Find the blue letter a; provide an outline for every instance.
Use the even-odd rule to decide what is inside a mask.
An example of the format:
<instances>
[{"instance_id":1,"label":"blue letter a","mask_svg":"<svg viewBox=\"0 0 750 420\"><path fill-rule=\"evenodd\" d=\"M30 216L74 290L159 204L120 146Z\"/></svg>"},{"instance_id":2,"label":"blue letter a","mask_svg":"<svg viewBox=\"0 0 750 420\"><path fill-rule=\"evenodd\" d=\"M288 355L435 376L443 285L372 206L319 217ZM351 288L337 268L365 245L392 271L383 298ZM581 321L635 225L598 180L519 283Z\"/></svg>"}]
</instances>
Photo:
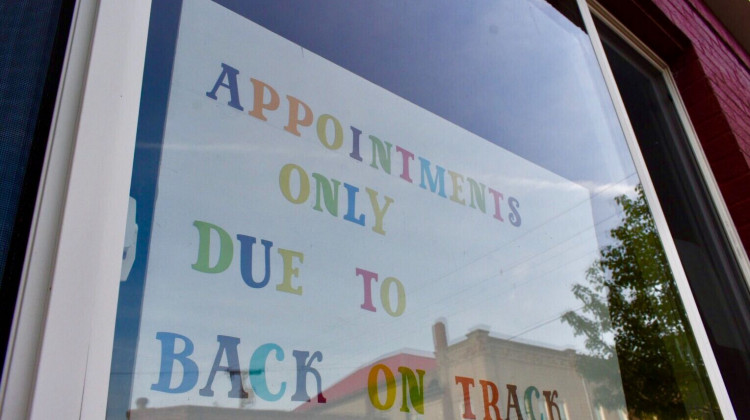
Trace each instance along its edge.
<instances>
[{"instance_id":1,"label":"blue letter a","mask_svg":"<svg viewBox=\"0 0 750 420\"><path fill-rule=\"evenodd\" d=\"M240 339L235 337L218 335L217 339L219 346L214 363L205 386L205 387L198 391L201 396L213 396L212 384L216 374L219 371L225 371L229 374L232 387L228 393L228 398L248 398L248 394L243 388L239 364L238 347ZM221 366L221 360L226 353L227 366Z\"/></svg>"},{"instance_id":2,"label":"blue letter a","mask_svg":"<svg viewBox=\"0 0 750 420\"><path fill-rule=\"evenodd\" d=\"M217 100L216 92L221 86L228 88L232 99L228 102L228 105L241 111L245 109L240 105L237 80L238 73L240 72L236 69L223 63L221 64L223 71L218 78L212 90L206 93L207 97ZM225 78L228 83L224 83Z\"/></svg>"}]
</instances>

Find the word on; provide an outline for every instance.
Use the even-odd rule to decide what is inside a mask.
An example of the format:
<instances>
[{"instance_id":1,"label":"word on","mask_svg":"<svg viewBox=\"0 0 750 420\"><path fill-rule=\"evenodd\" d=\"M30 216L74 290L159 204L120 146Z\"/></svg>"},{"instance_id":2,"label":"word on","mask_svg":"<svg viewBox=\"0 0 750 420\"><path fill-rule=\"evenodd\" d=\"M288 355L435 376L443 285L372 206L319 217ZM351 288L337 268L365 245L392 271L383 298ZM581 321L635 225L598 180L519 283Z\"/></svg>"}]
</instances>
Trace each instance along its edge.
<instances>
[{"instance_id":1,"label":"word on","mask_svg":"<svg viewBox=\"0 0 750 420\"><path fill-rule=\"evenodd\" d=\"M391 409L396 400L397 388L395 377L393 373L389 367L383 364L376 364L371 369L368 375L368 381L367 386L369 398L372 405L377 409L383 411ZM424 394L423 379L425 371L416 368L416 372L406 367L400 366L397 371L401 374L402 382L402 402L400 411L405 412L410 412L409 406L406 400L410 400L412 406L417 413L424 414ZM380 385L379 377L381 372L385 380L385 402L381 401L379 393Z\"/></svg>"}]
</instances>

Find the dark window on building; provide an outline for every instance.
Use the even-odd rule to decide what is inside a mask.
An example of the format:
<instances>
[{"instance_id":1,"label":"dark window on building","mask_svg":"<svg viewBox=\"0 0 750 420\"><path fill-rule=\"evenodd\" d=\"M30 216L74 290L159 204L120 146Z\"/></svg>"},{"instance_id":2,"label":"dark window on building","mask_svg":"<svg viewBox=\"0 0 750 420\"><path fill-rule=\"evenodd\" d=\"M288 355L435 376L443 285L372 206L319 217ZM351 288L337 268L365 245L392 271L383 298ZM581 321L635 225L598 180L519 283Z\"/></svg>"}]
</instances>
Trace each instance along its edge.
<instances>
[{"instance_id":1,"label":"dark window on building","mask_svg":"<svg viewBox=\"0 0 750 420\"><path fill-rule=\"evenodd\" d=\"M18 290L44 155L46 147L74 4L72 0L36 0L19 2L13 1L0 3L0 128L0 228L0 343L4 358Z\"/></svg>"}]
</instances>

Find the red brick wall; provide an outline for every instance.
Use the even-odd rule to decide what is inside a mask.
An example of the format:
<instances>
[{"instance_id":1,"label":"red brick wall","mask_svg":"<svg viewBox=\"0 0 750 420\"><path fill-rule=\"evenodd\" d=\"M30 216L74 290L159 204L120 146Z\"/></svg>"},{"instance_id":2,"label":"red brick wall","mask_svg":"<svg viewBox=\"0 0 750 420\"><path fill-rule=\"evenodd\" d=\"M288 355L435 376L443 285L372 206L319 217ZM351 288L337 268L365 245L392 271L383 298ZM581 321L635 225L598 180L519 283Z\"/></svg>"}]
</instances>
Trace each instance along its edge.
<instances>
[{"instance_id":1,"label":"red brick wall","mask_svg":"<svg viewBox=\"0 0 750 420\"><path fill-rule=\"evenodd\" d=\"M668 61L697 133L747 251L750 250L750 57L721 25L701 0L650 0L680 32L687 37L689 45Z\"/></svg>"}]
</instances>

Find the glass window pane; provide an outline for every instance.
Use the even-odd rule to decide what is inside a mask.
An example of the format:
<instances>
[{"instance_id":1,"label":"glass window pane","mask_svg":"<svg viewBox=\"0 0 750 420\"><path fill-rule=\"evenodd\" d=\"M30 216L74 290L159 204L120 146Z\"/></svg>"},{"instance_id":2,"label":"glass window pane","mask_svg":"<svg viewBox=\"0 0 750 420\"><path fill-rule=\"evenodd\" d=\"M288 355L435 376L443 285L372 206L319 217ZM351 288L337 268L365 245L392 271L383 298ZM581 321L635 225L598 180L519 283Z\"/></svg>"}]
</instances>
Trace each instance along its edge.
<instances>
[{"instance_id":1,"label":"glass window pane","mask_svg":"<svg viewBox=\"0 0 750 420\"><path fill-rule=\"evenodd\" d=\"M108 417L138 419L179 417L376 418L590 418L719 416L710 388L701 388L704 373L665 255L587 35L576 23L575 3L522 0L503 2L199 2L153 3L118 314Z\"/></svg>"}]
</instances>

